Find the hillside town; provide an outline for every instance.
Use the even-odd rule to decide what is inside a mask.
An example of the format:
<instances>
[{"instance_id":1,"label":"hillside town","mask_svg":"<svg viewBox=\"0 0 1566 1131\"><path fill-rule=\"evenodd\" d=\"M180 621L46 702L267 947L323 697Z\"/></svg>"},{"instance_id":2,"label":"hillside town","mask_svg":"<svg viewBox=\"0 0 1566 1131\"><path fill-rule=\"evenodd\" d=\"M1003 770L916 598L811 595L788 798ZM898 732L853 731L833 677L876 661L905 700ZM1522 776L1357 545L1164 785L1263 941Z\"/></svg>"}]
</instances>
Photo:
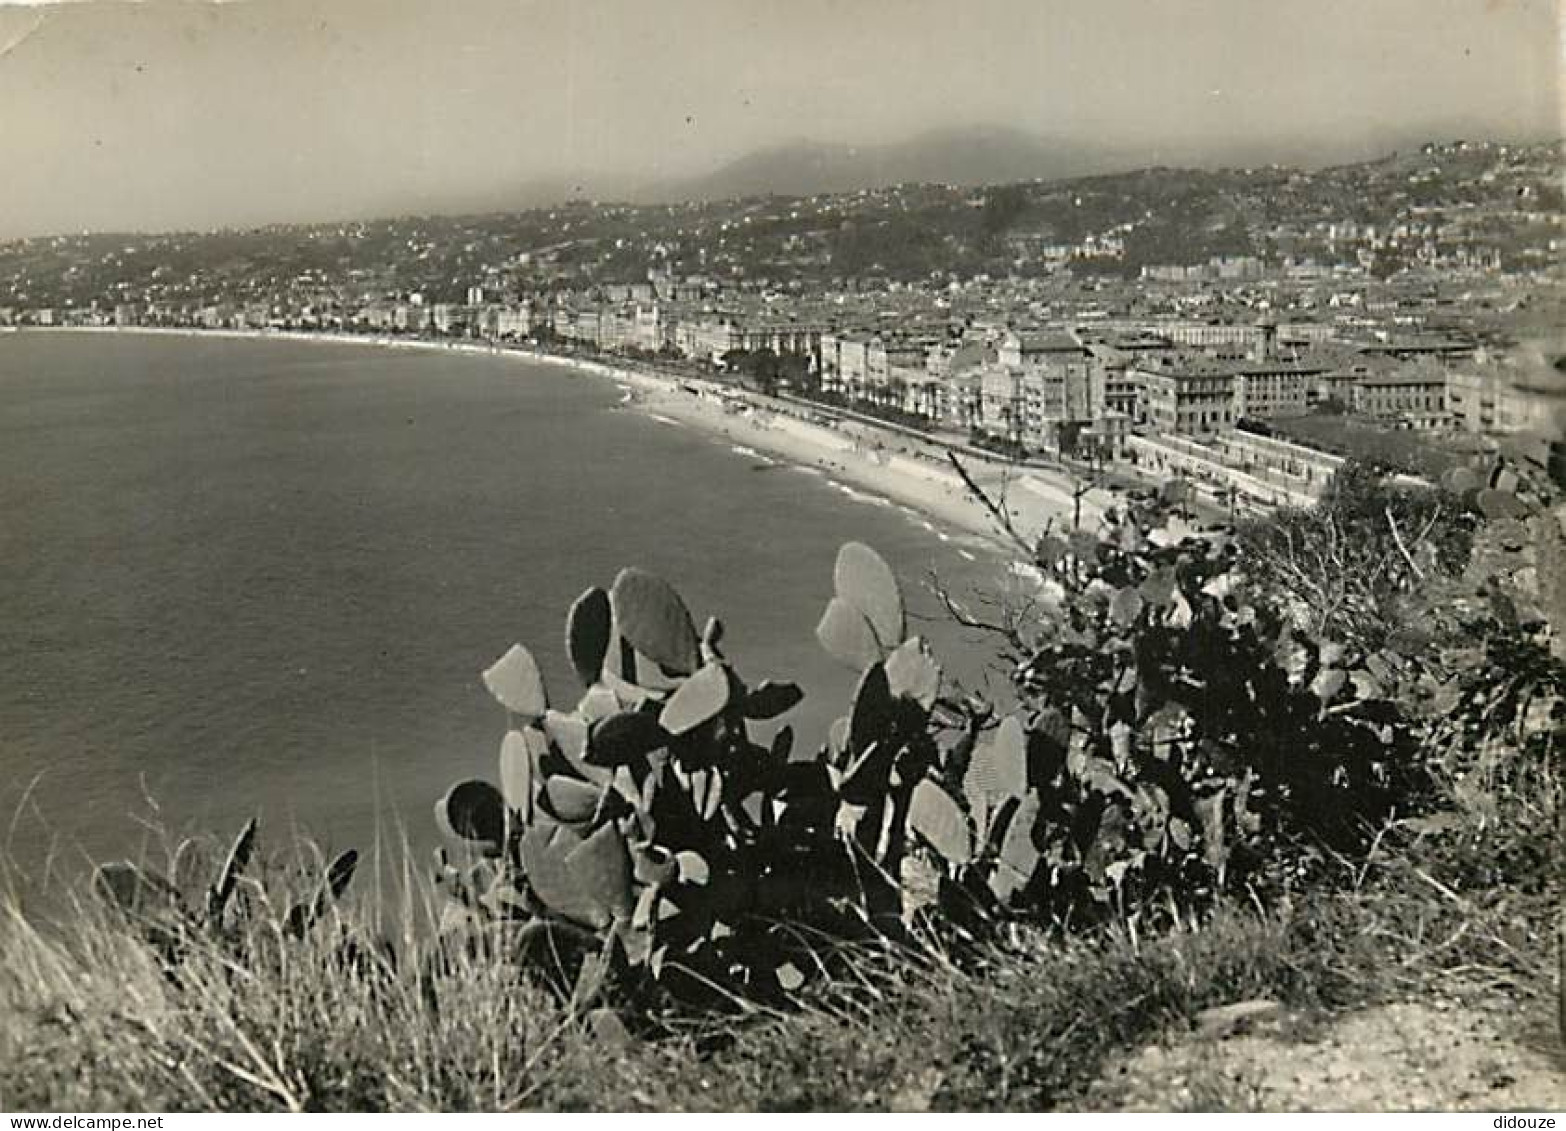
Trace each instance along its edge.
<instances>
[{"instance_id":1,"label":"hillside town","mask_svg":"<svg viewBox=\"0 0 1566 1131\"><path fill-rule=\"evenodd\" d=\"M1367 164L1310 172L1274 168L1210 174L1168 170L984 189L910 185L834 196L652 206L584 204L505 216L391 221L182 236L62 236L0 246L0 326L166 327L412 337L611 357L678 376L708 377L812 406L827 420L844 414L1025 462L1193 480L1212 501L1255 508L1311 502L1347 457L1432 480L1465 453L1484 448L1543 466L1550 456L1536 439L1544 410L1530 389L1553 362L1563 306L1561 254L1566 218L1557 178L1562 147L1453 142Z\"/></svg>"}]
</instances>

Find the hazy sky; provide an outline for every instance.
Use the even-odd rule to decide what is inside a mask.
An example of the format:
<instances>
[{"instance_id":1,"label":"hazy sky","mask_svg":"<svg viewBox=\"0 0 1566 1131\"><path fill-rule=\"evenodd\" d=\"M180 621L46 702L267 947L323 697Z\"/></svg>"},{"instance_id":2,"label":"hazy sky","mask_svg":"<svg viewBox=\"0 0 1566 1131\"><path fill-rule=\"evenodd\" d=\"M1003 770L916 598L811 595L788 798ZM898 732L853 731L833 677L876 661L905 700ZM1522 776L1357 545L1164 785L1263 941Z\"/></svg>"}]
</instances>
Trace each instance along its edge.
<instances>
[{"instance_id":1,"label":"hazy sky","mask_svg":"<svg viewBox=\"0 0 1566 1131\"><path fill-rule=\"evenodd\" d=\"M1563 32L1555 0L427 0L281 0L0 3L0 237L89 229L182 228L369 215L497 202L506 188L559 176L621 186L705 170L756 149L799 138L860 143L898 140L923 131L983 123L1054 136L1191 152L1252 143L1329 157L1366 152L1388 136L1558 136Z\"/></svg>"}]
</instances>

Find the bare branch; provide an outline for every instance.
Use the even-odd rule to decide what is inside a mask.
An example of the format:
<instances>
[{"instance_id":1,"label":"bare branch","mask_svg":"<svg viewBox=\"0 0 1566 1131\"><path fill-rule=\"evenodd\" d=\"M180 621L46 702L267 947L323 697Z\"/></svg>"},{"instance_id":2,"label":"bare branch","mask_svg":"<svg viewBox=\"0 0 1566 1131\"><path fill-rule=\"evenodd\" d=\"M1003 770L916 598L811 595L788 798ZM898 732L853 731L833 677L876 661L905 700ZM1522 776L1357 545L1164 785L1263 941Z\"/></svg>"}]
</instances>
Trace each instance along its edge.
<instances>
[{"instance_id":1,"label":"bare branch","mask_svg":"<svg viewBox=\"0 0 1566 1131\"><path fill-rule=\"evenodd\" d=\"M1425 544L1431 532L1443 514L1443 508L1437 504L1424 528L1415 539L1414 544L1417 547Z\"/></svg>"},{"instance_id":2,"label":"bare branch","mask_svg":"<svg viewBox=\"0 0 1566 1131\"><path fill-rule=\"evenodd\" d=\"M937 575L932 572L930 580L931 588L950 617L964 627L999 635L1019 651L1023 649L1023 640L1013 624L991 622L975 616L956 601Z\"/></svg>"},{"instance_id":3,"label":"bare branch","mask_svg":"<svg viewBox=\"0 0 1566 1131\"><path fill-rule=\"evenodd\" d=\"M952 451L947 450L946 456L958 473L969 492L984 506L987 511L1000 525L1004 532L1016 546L1020 548L1028 561L1032 561L1034 554L1034 547L1016 528L1008 511L990 497L978 484Z\"/></svg>"}]
</instances>

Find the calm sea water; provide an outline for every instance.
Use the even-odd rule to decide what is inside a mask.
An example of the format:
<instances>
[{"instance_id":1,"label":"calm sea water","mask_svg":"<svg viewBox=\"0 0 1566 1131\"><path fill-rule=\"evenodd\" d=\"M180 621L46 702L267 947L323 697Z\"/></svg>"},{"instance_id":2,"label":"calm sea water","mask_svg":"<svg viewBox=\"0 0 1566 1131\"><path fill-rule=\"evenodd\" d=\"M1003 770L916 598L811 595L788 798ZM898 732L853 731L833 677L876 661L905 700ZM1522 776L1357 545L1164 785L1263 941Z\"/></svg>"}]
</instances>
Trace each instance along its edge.
<instances>
[{"instance_id":1,"label":"calm sea water","mask_svg":"<svg viewBox=\"0 0 1566 1131\"><path fill-rule=\"evenodd\" d=\"M296 827L332 845L363 844L401 820L419 847L432 842L430 805L455 778L494 775L503 718L477 674L515 640L530 645L562 700L577 694L561 641L564 610L581 589L635 563L676 581L697 616L722 615L733 657L747 676L796 678L809 692L796 728L813 737L846 705L853 677L822 655L811 631L828 594L835 547L852 537L872 543L915 585L932 568L962 586L995 584L1000 568L974 544L942 540L897 509L848 496L817 475L766 462L700 434L621 409L613 383L512 360L330 344L50 333L0 334L0 845L34 871L48 853L61 866L143 851L147 815L171 830L235 828L253 812L273 831ZM963 650L957 630L939 623L927 630L950 656ZM973 680L977 660L957 664Z\"/></svg>"}]
</instances>

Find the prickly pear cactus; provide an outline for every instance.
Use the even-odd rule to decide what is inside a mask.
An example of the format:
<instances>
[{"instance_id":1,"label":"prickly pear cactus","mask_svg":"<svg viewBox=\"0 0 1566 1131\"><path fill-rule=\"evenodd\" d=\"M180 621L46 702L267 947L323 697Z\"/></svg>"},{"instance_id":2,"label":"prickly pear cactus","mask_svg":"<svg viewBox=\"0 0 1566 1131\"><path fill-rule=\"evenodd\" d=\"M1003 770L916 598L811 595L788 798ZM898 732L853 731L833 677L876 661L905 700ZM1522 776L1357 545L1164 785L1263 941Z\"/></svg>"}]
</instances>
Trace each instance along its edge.
<instances>
[{"instance_id":1,"label":"prickly pear cactus","mask_svg":"<svg viewBox=\"0 0 1566 1131\"><path fill-rule=\"evenodd\" d=\"M1004 907L1017 899L1034 879L1042 857L1033 840L1033 829L1041 808L1040 794L1028 784L1027 738L1017 717L1008 715L985 741L975 744L961 779L961 802L933 779L921 783L915 795L909 826L937 855L956 887L971 893L985 890L992 905Z\"/></svg>"},{"instance_id":2,"label":"prickly pear cactus","mask_svg":"<svg viewBox=\"0 0 1566 1131\"><path fill-rule=\"evenodd\" d=\"M680 989L729 986L759 996L793 993L817 965L810 939L852 936L895 924L900 906L897 881L913 794L938 755L928 725L941 673L922 640L907 638L902 596L890 568L868 547L851 543L838 558L833 601L818 633L831 653L863 670L850 714L817 752L797 749L792 727L776 725L803 697L797 685L781 682L745 683L724 654L722 623L710 619L702 632L674 587L643 570L624 569L608 589L590 588L570 607L565 648L584 687L570 708L550 706L531 653L514 645L483 677L509 720L500 753L500 789L478 782L457 783L436 806L438 826L475 861L466 870L443 860L439 880L451 899L444 921L453 932L558 930L599 940L597 947L580 947L582 969L562 980L586 1009L602 995L579 992L590 961L607 965L589 979L594 985L643 981Z\"/></svg>"}]
</instances>

